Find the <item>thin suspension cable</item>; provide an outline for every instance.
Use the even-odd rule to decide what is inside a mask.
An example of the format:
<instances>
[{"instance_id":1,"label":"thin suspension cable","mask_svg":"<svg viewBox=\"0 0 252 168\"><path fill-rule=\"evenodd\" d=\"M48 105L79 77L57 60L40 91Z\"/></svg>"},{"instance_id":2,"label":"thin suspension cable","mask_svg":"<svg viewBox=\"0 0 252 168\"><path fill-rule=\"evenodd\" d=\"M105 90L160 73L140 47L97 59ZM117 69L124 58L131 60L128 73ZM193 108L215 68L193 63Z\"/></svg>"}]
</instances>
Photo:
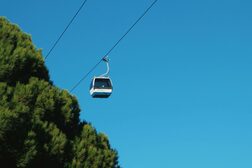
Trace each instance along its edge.
<instances>
[{"instance_id":1,"label":"thin suspension cable","mask_svg":"<svg viewBox=\"0 0 252 168\"><path fill-rule=\"evenodd\" d=\"M83 2L77 11L68 24L65 28L64 30L58 38L54 43L52 47L49 51L45 58L45 60L49 57L51 53L58 43L68 29L77 16L84 6L86 4L87 0L84 0Z\"/></svg>"},{"instance_id":2,"label":"thin suspension cable","mask_svg":"<svg viewBox=\"0 0 252 168\"><path fill-rule=\"evenodd\" d=\"M156 3L159 0L155 0L144 12L134 23L125 33L113 46L100 60L100 61L93 66L78 82L74 85L70 91L71 92L73 92L80 84L93 70L97 68L97 67L103 60L103 58L107 57L116 47L127 35L137 24L149 11Z\"/></svg>"},{"instance_id":3,"label":"thin suspension cable","mask_svg":"<svg viewBox=\"0 0 252 168\"><path fill-rule=\"evenodd\" d=\"M154 5L158 0L155 0L145 11L135 22L126 32L115 44L105 55L104 57L108 56L114 49L125 37L135 26L148 12Z\"/></svg>"},{"instance_id":4,"label":"thin suspension cable","mask_svg":"<svg viewBox=\"0 0 252 168\"><path fill-rule=\"evenodd\" d=\"M102 58L98 63L93 66L81 79L81 80L78 81L70 91L70 92L74 92L72 91L75 90L86 77L95 69L96 69L96 67L102 62Z\"/></svg>"}]
</instances>

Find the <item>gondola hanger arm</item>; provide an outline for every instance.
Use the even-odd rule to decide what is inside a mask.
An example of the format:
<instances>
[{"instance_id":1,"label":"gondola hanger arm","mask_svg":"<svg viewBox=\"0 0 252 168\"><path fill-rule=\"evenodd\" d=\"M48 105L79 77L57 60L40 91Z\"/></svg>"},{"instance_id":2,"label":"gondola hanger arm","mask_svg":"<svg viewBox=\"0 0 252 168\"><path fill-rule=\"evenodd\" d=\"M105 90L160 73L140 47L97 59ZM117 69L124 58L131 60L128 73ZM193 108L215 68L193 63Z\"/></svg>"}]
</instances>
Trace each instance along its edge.
<instances>
[{"instance_id":1,"label":"gondola hanger arm","mask_svg":"<svg viewBox=\"0 0 252 168\"><path fill-rule=\"evenodd\" d=\"M107 69L106 73L105 73L101 75L100 76L100 77L104 77L109 76L110 69L109 64L109 60L108 56L104 56L106 57L103 57L102 61L104 61L106 63Z\"/></svg>"}]
</instances>

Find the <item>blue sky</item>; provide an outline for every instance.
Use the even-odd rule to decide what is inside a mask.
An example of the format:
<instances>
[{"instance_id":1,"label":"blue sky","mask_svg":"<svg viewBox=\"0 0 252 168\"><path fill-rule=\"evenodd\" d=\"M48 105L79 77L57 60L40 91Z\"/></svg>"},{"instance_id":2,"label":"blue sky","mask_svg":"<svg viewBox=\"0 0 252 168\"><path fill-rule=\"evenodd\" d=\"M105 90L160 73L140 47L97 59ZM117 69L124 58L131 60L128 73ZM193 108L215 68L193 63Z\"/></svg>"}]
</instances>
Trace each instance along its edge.
<instances>
[{"instance_id":1,"label":"blue sky","mask_svg":"<svg viewBox=\"0 0 252 168\"><path fill-rule=\"evenodd\" d=\"M208 168L252 168L252 84L252 40L252 1L246 0L183 0L171 1L159 0L158 4L149 13L110 55L111 63L111 75L114 85L114 91L112 97L106 100L92 99L89 95L88 90L91 77L105 72L105 65L101 64L73 93L78 99L82 110L81 118L91 122L97 130L106 133L109 137L112 146L118 150L120 158L119 163L126 168ZM79 15L46 62L50 72L51 78L58 87L69 90L113 45L151 2L150 0L129 0L125 1L111 0L106 1L96 0L89 0ZM32 0L21 1L17 0L1 0L0 15L5 16L31 35L36 46L43 49L45 55L83 1L51 0L36 1Z\"/></svg>"}]
</instances>

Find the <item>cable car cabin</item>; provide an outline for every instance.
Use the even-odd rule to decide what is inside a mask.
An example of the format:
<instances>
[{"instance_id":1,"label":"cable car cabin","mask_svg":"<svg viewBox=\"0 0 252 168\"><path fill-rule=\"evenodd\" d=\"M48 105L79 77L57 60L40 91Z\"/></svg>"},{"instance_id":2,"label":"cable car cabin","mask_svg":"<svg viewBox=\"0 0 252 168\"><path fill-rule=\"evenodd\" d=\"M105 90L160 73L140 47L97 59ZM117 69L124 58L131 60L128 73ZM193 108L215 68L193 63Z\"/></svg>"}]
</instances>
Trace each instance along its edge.
<instances>
[{"instance_id":1,"label":"cable car cabin","mask_svg":"<svg viewBox=\"0 0 252 168\"><path fill-rule=\"evenodd\" d=\"M108 98L111 94L113 89L111 79L108 77L94 77L92 81L91 80L90 89L90 95L94 98Z\"/></svg>"}]
</instances>

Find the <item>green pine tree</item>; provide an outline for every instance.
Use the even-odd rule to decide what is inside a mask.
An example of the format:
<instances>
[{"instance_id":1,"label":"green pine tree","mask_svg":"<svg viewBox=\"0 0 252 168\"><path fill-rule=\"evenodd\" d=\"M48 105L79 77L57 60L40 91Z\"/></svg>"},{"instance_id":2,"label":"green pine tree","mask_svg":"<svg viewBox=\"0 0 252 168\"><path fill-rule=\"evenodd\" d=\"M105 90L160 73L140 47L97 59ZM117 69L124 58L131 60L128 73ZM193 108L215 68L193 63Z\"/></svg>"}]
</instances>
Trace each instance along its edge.
<instances>
[{"instance_id":1,"label":"green pine tree","mask_svg":"<svg viewBox=\"0 0 252 168\"><path fill-rule=\"evenodd\" d=\"M79 120L80 109L76 98L69 94L67 91L57 88L50 80L48 71L44 64L41 50L36 49L31 40L31 36L22 32L18 26L10 23L7 19L0 17L0 167L12 168L17 167L28 167L44 168L48 167L99 168L119 168L117 152L111 148L107 137L103 134L99 133L89 124Z\"/></svg>"}]
</instances>

